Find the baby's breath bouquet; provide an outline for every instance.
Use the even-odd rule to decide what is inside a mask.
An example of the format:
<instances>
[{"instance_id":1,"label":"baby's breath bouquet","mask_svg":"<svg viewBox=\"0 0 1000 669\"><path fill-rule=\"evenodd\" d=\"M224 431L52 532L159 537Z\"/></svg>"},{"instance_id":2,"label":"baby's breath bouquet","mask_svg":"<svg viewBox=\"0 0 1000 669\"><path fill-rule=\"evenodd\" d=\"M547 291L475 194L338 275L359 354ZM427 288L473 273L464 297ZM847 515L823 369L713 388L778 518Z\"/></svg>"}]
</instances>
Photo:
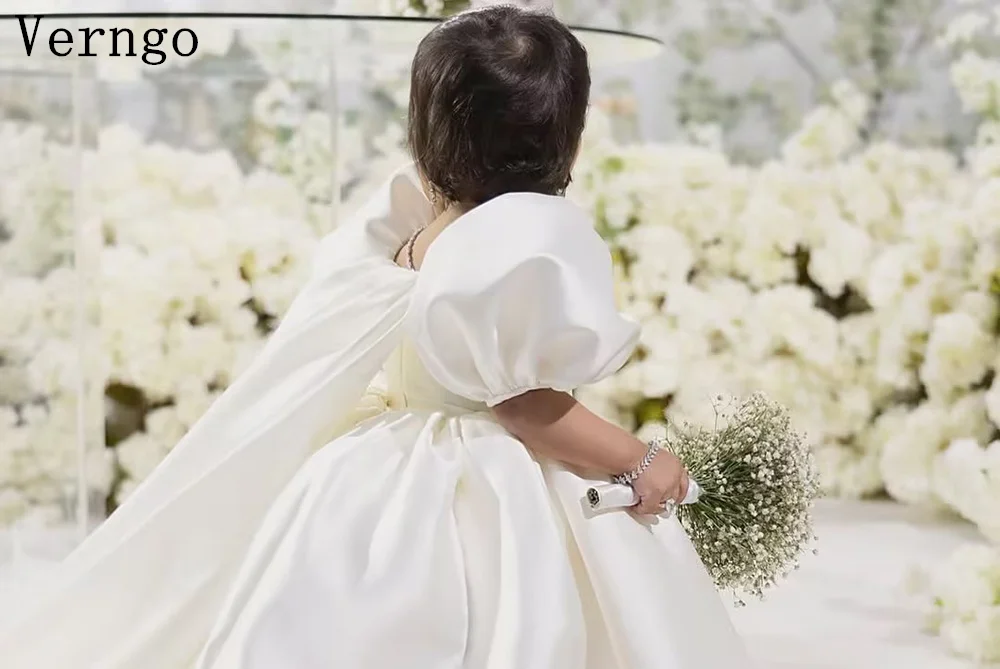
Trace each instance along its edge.
<instances>
[{"instance_id":1,"label":"baby's breath bouquet","mask_svg":"<svg viewBox=\"0 0 1000 669\"><path fill-rule=\"evenodd\" d=\"M719 589L741 594L762 596L764 591L796 567L801 554L814 539L811 516L812 505L819 493L818 479L811 452L799 434L793 430L787 411L761 394L754 394L731 410L720 402L716 404L717 423L711 428L683 424L674 426L665 444L686 466L691 477L702 490L696 503L678 506L678 517Z\"/></svg>"},{"instance_id":2,"label":"baby's breath bouquet","mask_svg":"<svg viewBox=\"0 0 1000 669\"><path fill-rule=\"evenodd\" d=\"M689 497L677 509L678 516L718 589L733 591L739 604L743 595L763 596L763 592L796 567L800 555L813 540L811 507L820 490L812 455L800 435L793 430L785 408L756 393L741 403L724 405L720 399L715 403L716 423L710 428L686 424L674 425L661 445L675 453L686 467L692 481ZM585 499L594 511L626 507L636 504L635 492L627 485L612 484L590 488Z\"/></svg>"}]
</instances>

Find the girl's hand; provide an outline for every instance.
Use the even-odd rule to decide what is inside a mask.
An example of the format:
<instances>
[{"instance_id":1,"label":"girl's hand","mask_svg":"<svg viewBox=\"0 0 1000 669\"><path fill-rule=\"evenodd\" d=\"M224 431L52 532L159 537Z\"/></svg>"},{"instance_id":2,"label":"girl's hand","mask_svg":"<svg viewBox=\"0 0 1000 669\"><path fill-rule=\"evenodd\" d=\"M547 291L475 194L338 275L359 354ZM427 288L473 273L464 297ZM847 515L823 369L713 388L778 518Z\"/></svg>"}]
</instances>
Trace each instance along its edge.
<instances>
[{"instance_id":1,"label":"girl's hand","mask_svg":"<svg viewBox=\"0 0 1000 669\"><path fill-rule=\"evenodd\" d=\"M631 485L641 499L634 509L636 513L647 515L661 514L665 511L664 503L671 501L679 503L685 498L689 482L688 473L681 461L671 452L664 449L655 457L650 465Z\"/></svg>"}]
</instances>

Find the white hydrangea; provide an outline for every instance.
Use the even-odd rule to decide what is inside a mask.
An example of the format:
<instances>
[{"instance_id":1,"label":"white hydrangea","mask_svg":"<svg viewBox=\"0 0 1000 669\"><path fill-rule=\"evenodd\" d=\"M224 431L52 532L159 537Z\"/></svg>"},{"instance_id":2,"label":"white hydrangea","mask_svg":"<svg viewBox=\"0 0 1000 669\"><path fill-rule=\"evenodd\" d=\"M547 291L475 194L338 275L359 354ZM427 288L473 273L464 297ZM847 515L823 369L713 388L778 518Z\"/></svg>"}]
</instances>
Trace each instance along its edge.
<instances>
[{"instance_id":1,"label":"white hydrangea","mask_svg":"<svg viewBox=\"0 0 1000 669\"><path fill-rule=\"evenodd\" d=\"M936 459L933 465L933 489L935 494L961 515L978 526L985 536L1000 545L1000 446L1000 442L994 441L984 448L977 439L971 437L954 440Z\"/></svg>"},{"instance_id":2,"label":"white hydrangea","mask_svg":"<svg viewBox=\"0 0 1000 669\"><path fill-rule=\"evenodd\" d=\"M94 230L106 240L94 259L94 276L82 277L63 263L59 243L71 237L68 183L56 165L60 147L31 126L0 124L0 141L6 142L0 156L0 215L11 237L0 242L0 295L9 307L0 329L0 396L10 417L4 431L0 490L7 491L1 524L39 508L64 509L47 517L65 520L77 493L76 394L81 373L95 389L91 402L98 411L102 386L128 389L126 396L112 393L109 416L112 433L125 429L125 439L110 449L97 448L88 453L88 482L98 499L111 493L120 502L155 466L251 358L306 277L315 241L332 222L311 204L327 186L312 177L321 173L329 180L330 161L316 144L329 143L329 136L314 133L322 124L307 117L292 134L280 159L246 173L226 151L196 152L145 141L136 131L122 125L102 129L96 146L82 155L88 177L81 198ZM84 356L77 340L77 319L80 299L93 308L86 313L97 337ZM8 148L31 149L31 153L9 155Z\"/></svg>"},{"instance_id":3,"label":"white hydrangea","mask_svg":"<svg viewBox=\"0 0 1000 669\"><path fill-rule=\"evenodd\" d=\"M924 360L919 372L922 383L931 397L948 397L959 391L965 390L984 378L997 353L996 339L981 327L975 316L962 312L953 312L935 317L932 325L926 347Z\"/></svg>"},{"instance_id":4,"label":"white hydrangea","mask_svg":"<svg viewBox=\"0 0 1000 669\"><path fill-rule=\"evenodd\" d=\"M808 268L809 274L825 293L832 297L841 297L848 285L860 281L864 276L869 264L869 257L872 251L873 243L868 233L862 228L838 217L825 220L821 226L823 230L822 240L812 246Z\"/></svg>"},{"instance_id":5,"label":"white hydrangea","mask_svg":"<svg viewBox=\"0 0 1000 669\"><path fill-rule=\"evenodd\" d=\"M835 86L832 92L833 104L819 107L806 115L800 130L787 140L782 148L782 157L791 164L807 168L832 164L856 146L859 140L860 123L866 111L864 98L858 95L847 82L841 82Z\"/></svg>"},{"instance_id":6,"label":"white hydrangea","mask_svg":"<svg viewBox=\"0 0 1000 669\"><path fill-rule=\"evenodd\" d=\"M933 480L936 460L941 451L954 440L969 438L980 440L987 438L993 429L987 417L982 395L965 395L952 404L932 401L923 402L902 418L896 430L883 444L881 467L887 491L896 499L908 503L927 506L938 506L942 500L935 494Z\"/></svg>"},{"instance_id":7,"label":"white hydrangea","mask_svg":"<svg viewBox=\"0 0 1000 669\"><path fill-rule=\"evenodd\" d=\"M948 559L929 570L923 570L912 579L925 616L925 624L928 630L941 635L952 651L981 662L1000 662L1000 564L1000 548L970 542L956 550Z\"/></svg>"},{"instance_id":8,"label":"white hydrangea","mask_svg":"<svg viewBox=\"0 0 1000 669\"><path fill-rule=\"evenodd\" d=\"M997 107L1000 102L1000 64L996 60L978 54L971 50L966 52L951 66L951 75L965 110L972 112L994 115L998 113Z\"/></svg>"}]
</instances>

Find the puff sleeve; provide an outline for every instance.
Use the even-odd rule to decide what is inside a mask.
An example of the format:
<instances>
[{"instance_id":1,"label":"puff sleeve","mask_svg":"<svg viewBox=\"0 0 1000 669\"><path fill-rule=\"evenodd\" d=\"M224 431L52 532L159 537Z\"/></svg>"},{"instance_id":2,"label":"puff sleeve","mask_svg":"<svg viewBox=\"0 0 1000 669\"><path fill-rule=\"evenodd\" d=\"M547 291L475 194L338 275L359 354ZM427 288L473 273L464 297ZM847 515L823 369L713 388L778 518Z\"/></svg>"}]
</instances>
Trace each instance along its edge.
<instances>
[{"instance_id":1,"label":"puff sleeve","mask_svg":"<svg viewBox=\"0 0 1000 669\"><path fill-rule=\"evenodd\" d=\"M505 194L467 213L438 236L426 254L407 314L407 329L420 358L432 377L449 391L492 407L527 391L543 388L569 391L608 376L623 366L637 343L639 326L616 311L610 252L586 215L564 198L527 193Z\"/></svg>"}]
</instances>

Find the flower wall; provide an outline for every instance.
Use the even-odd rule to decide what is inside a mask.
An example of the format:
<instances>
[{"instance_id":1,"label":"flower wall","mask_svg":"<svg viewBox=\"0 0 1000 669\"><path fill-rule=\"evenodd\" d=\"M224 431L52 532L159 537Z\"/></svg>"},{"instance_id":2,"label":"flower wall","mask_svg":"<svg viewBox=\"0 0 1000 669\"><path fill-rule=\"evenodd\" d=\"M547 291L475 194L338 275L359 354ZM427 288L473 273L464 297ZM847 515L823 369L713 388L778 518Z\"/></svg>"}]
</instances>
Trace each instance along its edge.
<instances>
[{"instance_id":1,"label":"flower wall","mask_svg":"<svg viewBox=\"0 0 1000 669\"><path fill-rule=\"evenodd\" d=\"M347 49L356 43L335 26L270 20L253 22L199 21L194 26L203 41L198 60L173 69L156 69L122 59L96 59L94 70L77 76L77 85L95 93L94 107L54 95L45 79L61 77L68 91L74 79L55 64L20 59L0 81L6 95L0 117L0 298L5 306L0 325L0 525L58 525L75 519L82 477L95 520L114 509L162 459L260 347L304 281L316 241L336 224L334 202L342 196L350 207L401 161L399 114L383 113L383 123L362 125L349 105L339 122L329 112L330 42L336 36ZM378 62L363 61L361 103L371 90L394 90L403 61ZM151 123L116 118L123 95L154 104ZM97 422L98 444L89 443L81 463L81 424ZM74 112L82 117L77 146L68 131ZM81 396L81 385L98 385L96 404ZM334 174L342 176L343 190L334 194ZM389 112L398 109L398 99L388 100Z\"/></svg>"},{"instance_id":2,"label":"flower wall","mask_svg":"<svg viewBox=\"0 0 1000 669\"><path fill-rule=\"evenodd\" d=\"M644 434L662 433L671 421L713 421L712 397L760 390L788 407L816 449L824 486L830 494L847 498L886 494L900 502L953 512L976 524L988 541L1000 545L1000 129L1000 61L980 51L980 38L1000 36L1000 14L974 9L958 17L938 45L952 55L951 76L965 111L979 120L974 143L957 152L865 140L863 121L870 115L870 99L850 83L839 83L830 90L830 102L809 113L773 159L754 166L734 162L719 145L720 133L702 127L698 144L622 147L601 134L597 125L577 173L574 196L593 210L618 259L621 306L644 324L640 351L620 373L580 395L603 414ZM922 579L917 592L931 632L940 633L955 652L981 659L1000 660L1000 550L983 545L968 547Z\"/></svg>"}]
</instances>

